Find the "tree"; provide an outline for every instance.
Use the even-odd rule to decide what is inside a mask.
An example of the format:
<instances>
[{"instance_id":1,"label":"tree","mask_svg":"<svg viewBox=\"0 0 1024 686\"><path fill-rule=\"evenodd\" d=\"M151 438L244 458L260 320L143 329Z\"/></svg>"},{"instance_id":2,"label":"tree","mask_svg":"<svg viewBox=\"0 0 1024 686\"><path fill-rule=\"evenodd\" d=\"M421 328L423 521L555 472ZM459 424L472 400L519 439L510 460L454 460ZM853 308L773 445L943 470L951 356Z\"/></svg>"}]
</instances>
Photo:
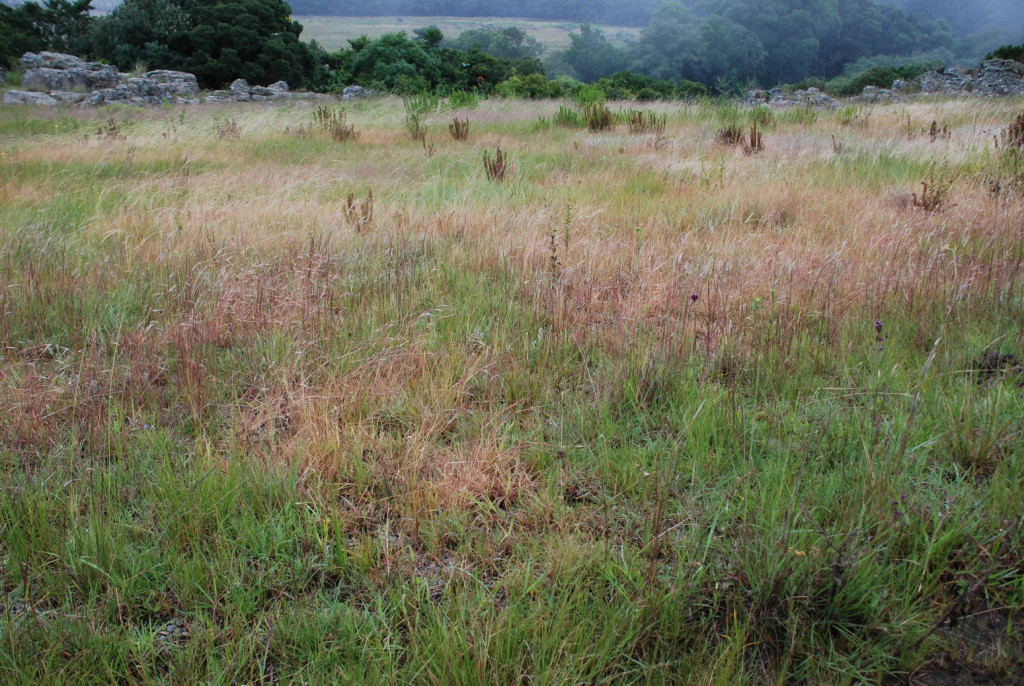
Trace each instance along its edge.
<instances>
[{"instance_id":1,"label":"tree","mask_svg":"<svg viewBox=\"0 0 1024 686\"><path fill-rule=\"evenodd\" d=\"M44 3L39 27L41 35L48 48L53 51L78 54L88 50L89 31L94 20L90 13L93 8L90 0L48 0Z\"/></svg>"},{"instance_id":2,"label":"tree","mask_svg":"<svg viewBox=\"0 0 1024 686\"><path fill-rule=\"evenodd\" d=\"M113 13L99 20L91 37L94 55L109 60L125 71L143 63L150 69L182 69L193 72L204 87L221 87L240 77L257 84L267 84L284 79L291 87L302 87L316 78L317 64L312 46L300 42L301 25L291 20L289 6L281 0L125 0Z\"/></svg>"},{"instance_id":3,"label":"tree","mask_svg":"<svg viewBox=\"0 0 1024 686\"><path fill-rule=\"evenodd\" d=\"M435 48L444 40L444 36L441 30L434 25L413 30L416 38L426 44L428 50Z\"/></svg>"},{"instance_id":4,"label":"tree","mask_svg":"<svg viewBox=\"0 0 1024 686\"><path fill-rule=\"evenodd\" d=\"M42 6L34 2L24 3L15 8L0 4L0 67L20 58L26 52L34 52L47 49L62 52L82 53L88 51L88 35L92 18L89 14L92 0L47 0Z\"/></svg>"},{"instance_id":5,"label":"tree","mask_svg":"<svg viewBox=\"0 0 1024 686\"><path fill-rule=\"evenodd\" d=\"M165 0L126 0L109 15L98 20L91 35L92 52L96 56L114 64L123 71L129 71L142 63L150 68L181 69L191 52L191 45L187 34L195 26L180 2Z\"/></svg>"},{"instance_id":6,"label":"tree","mask_svg":"<svg viewBox=\"0 0 1024 686\"><path fill-rule=\"evenodd\" d=\"M615 46L607 39L602 31L585 23L580 25L580 33L570 33L571 47L564 53L564 59L572 68L580 80L590 82L623 69L627 58L623 50Z\"/></svg>"},{"instance_id":7,"label":"tree","mask_svg":"<svg viewBox=\"0 0 1024 686\"><path fill-rule=\"evenodd\" d=\"M706 83L716 83L722 81L738 84L759 80L764 74L767 54L760 40L749 30L724 17L711 16L700 25L701 48L698 64L700 80Z\"/></svg>"},{"instance_id":8,"label":"tree","mask_svg":"<svg viewBox=\"0 0 1024 686\"><path fill-rule=\"evenodd\" d=\"M473 29L461 32L455 39L446 42L446 46L464 51L475 45L485 52L496 57L508 59L518 59L530 57L538 57L544 50L537 40L515 26L501 29Z\"/></svg>"},{"instance_id":9,"label":"tree","mask_svg":"<svg viewBox=\"0 0 1024 686\"><path fill-rule=\"evenodd\" d=\"M191 50L185 65L205 86L222 86L239 76L256 84L284 80L293 86L304 86L314 71L313 55L308 46L300 42L301 25L291 20L291 8L282 0L184 0L184 8L192 23L192 28L187 32Z\"/></svg>"},{"instance_id":10,"label":"tree","mask_svg":"<svg viewBox=\"0 0 1024 686\"><path fill-rule=\"evenodd\" d=\"M690 11L679 2L665 2L657 8L651 21L631 51L632 68L642 73L660 79L676 80L680 79L703 80L701 65L702 39L699 27Z\"/></svg>"},{"instance_id":11,"label":"tree","mask_svg":"<svg viewBox=\"0 0 1024 686\"><path fill-rule=\"evenodd\" d=\"M27 3L14 9L0 3L0 67L12 66L25 52L33 52L41 50L46 47L45 41L38 27L38 23L42 9L36 3Z\"/></svg>"},{"instance_id":12,"label":"tree","mask_svg":"<svg viewBox=\"0 0 1024 686\"><path fill-rule=\"evenodd\" d=\"M414 41L404 32L383 35L356 50L351 62L351 74L356 81L379 89L412 92L432 89L441 79L442 61L436 54L429 52L421 41Z\"/></svg>"}]
</instances>

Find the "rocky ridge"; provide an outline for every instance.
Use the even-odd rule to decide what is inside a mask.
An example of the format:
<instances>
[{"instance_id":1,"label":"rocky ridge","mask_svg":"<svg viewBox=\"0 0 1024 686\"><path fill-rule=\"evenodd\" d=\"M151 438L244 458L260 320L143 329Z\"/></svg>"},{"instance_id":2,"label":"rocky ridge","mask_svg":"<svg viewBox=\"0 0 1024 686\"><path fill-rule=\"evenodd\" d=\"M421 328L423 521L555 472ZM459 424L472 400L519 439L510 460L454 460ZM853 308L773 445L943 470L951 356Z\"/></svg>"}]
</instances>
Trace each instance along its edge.
<instances>
[{"instance_id":1,"label":"rocky ridge","mask_svg":"<svg viewBox=\"0 0 1024 686\"><path fill-rule=\"evenodd\" d=\"M921 77L920 84L922 92L952 95L965 95L989 97L1024 95L1024 64L1011 60L989 60L982 63L978 70L962 70L955 68L946 68L927 73Z\"/></svg>"},{"instance_id":2,"label":"rocky ridge","mask_svg":"<svg viewBox=\"0 0 1024 686\"><path fill-rule=\"evenodd\" d=\"M925 73L920 79L919 84L921 93L960 96L992 97L1024 95L1024 64L1009 60L992 60L983 62L978 70L963 70L956 68L947 68ZM787 93L780 87L768 91L756 90L747 93L746 103L751 106L766 105L776 108L803 107L820 107L835 109L840 106L840 102L814 88ZM872 86L866 86L860 95L852 97L850 101L860 103L894 103L903 101L903 94L911 85L902 80L895 80L889 89Z\"/></svg>"},{"instance_id":3,"label":"rocky ridge","mask_svg":"<svg viewBox=\"0 0 1024 686\"><path fill-rule=\"evenodd\" d=\"M331 99L327 95L302 92L292 92L286 82L280 81L269 86L250 86L244 79L237 79L226 91L215 91L203 98L195 75L185 72L166 70L156 70L137 76L118 72L114 66L85 61L75 56L58 53L43 52L38 54L28 52L21 58L23 90L11 90L4 95L3 105L33 105L54 106L60 104L91 105L96 106L113 103L137 105L190 104L225 102L265 102L289 100L314 100Z\"/></svg>"}]
</instances>

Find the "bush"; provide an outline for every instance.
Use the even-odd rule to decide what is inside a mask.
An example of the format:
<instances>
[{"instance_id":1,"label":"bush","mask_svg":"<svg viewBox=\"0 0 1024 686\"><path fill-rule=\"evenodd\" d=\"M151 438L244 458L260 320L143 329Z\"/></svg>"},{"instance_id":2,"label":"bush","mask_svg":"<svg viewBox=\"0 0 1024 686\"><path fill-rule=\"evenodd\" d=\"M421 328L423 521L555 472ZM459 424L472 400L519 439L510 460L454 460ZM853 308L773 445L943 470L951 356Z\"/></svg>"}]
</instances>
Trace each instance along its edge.
<instances>
[{"instance_id":1,"label":"bush","mask_svg":"<svg viewBox=\"0 0 1024 686\"><path fill-rule=\"evenodd\" d=\"M596 84L605 91L609 99L642 99L646 100L669 99L674 97L675 87L671 81L651 77L626 71L621 71L599 80Z\"/></svg>"},{"instance_id":2,"label":"bush","mask_svg":"<svg viewBox=\"0 0 1024 686\"><path fill-rule=\"evenodd\" d=\"M812 77L786 87L789 90L795 91L800 90L806 90L810 88L816 88L822 91L828 90L828 83L823 78L817 77Z\"/></svg>"},{"instance_id":3,"label":"bush","mask_svg":"<svg viewBox=\"0 0 1024 686\"><path fill-rule=\"evenodd\" d=\"M675 96L682 99L699 98L704 98L709 96L709 90L704 84L683 79L679 83L675 90Z\"/></svg>"},{"instance_id":4,"label":"bush","mask_svg":"<svg viewBox=\"0 0 1024 686\"><path fill-rule=\"evenodd\" d=\"M583 85L574 93L574 100L578 107L583 107L596 104L603 104L607 97L605 92L600 86L596 85Z\"/></svg>"},{"instance_id":5,"label":"bush","mask_svg":"<svg viewBox=\"0 0 1024 686\"><path fill-rule=\"evenodd\" d=\"M459 90L453 90L449 95L449 107L454 110L459 109L474 109L479 105L480 97L476 92Z\"/></svg>"},{"instance_id":6,"label":"bush","mask_svg":"<svg viewBox=\"0 0 1024 686\"><path fill-rule=\"evenodd\" d=\"M987 60L997 59L1008 60L1013 60L1019 62L1024 63L1024 44L1019 45L1005 45L1001 46L984 58Z\"/></svg>"},{"instance_id":7,"label":"bush","mask_svg":"<svg viewBox=\"0 0 1024 686\"><path fill-rule=\"evenodd\" d=\"M902 66L894 66L876 67L863 72L852 77L840 77L827 82L823 90L837 96L852 96L859 95L866 86L874 86L882 88L889 88L896 79L907 81L912 81L917 79L925 73L934 69L939 66L935 63L915 63Z\"/></svg>"},{"instance_id":8,"label":"bush","mask_svg":"<svg viewBox=\"0 0 1024 686\"><path fill-rule=\"evenodd\" d=\"M575 97L576 93L586 84L567 75L562 75L552 79L552 83L557 85L561 89L562 97Z\"/></svg>"},{"instance_id":9,"label":"bush","mask_svg":"<svg viewBox=\"0 0 1024 686\"><path fill-rule=\"evenodd\" d=\"M507 98L540 99L561 97L564 92L562 88L557 82L549 81L541 74L530 74L525 76L515 75L497 85L494 92L500 97Z\"/></svg>"}]
</instances>

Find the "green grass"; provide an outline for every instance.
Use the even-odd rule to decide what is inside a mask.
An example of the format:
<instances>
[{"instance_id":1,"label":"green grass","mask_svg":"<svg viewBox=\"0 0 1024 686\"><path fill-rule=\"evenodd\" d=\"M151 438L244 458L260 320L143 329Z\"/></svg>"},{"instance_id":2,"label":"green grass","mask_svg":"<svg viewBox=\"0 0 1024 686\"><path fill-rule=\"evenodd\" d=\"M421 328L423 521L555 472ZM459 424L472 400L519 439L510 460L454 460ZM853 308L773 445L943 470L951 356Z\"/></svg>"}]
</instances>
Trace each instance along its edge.
<instances>
[{"instance_id":1,"label":"green grass","mask_svg":"<svg viewBox=\"0 0 1024 686\"><path fill-rule=\"evenodd\" d=\"M1011 683L1020 670L1024 478L1024 377L1006 369L987 378L972 368L986 348L1024 356L1019 199L993 200L973 173L986 141L965 128L941 148L900 135L900 118L880 109L850 150L834 153L829 142L842 123L776 118L759 157L724 149L713 140L721 117L736 114L709 103L672 109L665 141L533 126L537 104L481 103L466 143L440 139L429 155L403 131L401 103L392 100L350 113L361 138L344 144L289 133L310 111L232 106L243 140L222 142L211 135L223 111L133 112L123 141L96 141L92 113L65 113L55 134L49 115L0 110L0 351L0 681L6 684L335 683L877 683L953 663ZM887 205L886 195L912 190L938 163L956 174L949 209L935 215ZM1006 621L1000 642L985 645L937 623L962 601L965 612ZM515 172L504 184L485 179L480 156L498 145L510 152ZM360 203L373 190L373 218L360 224L346 217L349 193ZM1007 108L999 102L968 124L989 130ZM698 157L722 165L714 184L698 177ZM951 121L956 102L926 105ZM168 626L188 627L179 641L165 637Z\"/></svg>"}]
</instances>

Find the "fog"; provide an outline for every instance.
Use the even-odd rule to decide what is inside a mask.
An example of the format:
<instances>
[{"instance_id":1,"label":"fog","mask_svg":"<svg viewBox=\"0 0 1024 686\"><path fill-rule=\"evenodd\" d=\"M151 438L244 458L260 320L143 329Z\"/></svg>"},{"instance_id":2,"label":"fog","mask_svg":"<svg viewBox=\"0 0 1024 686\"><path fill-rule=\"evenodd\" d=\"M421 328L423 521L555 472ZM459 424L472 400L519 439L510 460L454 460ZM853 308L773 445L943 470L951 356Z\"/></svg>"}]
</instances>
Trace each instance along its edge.
<instances>
[{"instance_id":1,"label":"fog","mask_svg":"<svg viewBox=\"0 0 1024 686\"><path fill-rule=\"evenodd\" d=\"M1024 31L1024 4L1019 0L884 0L921 18L932 20L937 19L945 20L956 35L962 37L983 31L998 29L1002 31Z\"/></svg>"},{"instance_id":2,"label":"fog","mask_svg":"<svg viewBox=\"0 0 1024 686\"><path fill-rule=\"evenodd\" d=\"M612 24L646 25L659 2L655 0L577 0L548 2L537 0L290 0L295 15L372 16L397 15L431 16L436 15L512 17L573 20ZM955 35L961 38L980 33L1010 36L1018 35L1024 41L1024 2L1020 0L878 0L879 4L893 5L927 21L945 20ZM696 13L712 12L731 3L727 0L684 0L684 4ZM121 0L93 0L93 7L99 12L110 12ZM756 0L747 4L771 11L772 7L786 1ZM854 4L854 0L825 0L837 5ZM17 0L0 0L4 4L13 6L21 3Z\"/></svg>"}]
</instances>

